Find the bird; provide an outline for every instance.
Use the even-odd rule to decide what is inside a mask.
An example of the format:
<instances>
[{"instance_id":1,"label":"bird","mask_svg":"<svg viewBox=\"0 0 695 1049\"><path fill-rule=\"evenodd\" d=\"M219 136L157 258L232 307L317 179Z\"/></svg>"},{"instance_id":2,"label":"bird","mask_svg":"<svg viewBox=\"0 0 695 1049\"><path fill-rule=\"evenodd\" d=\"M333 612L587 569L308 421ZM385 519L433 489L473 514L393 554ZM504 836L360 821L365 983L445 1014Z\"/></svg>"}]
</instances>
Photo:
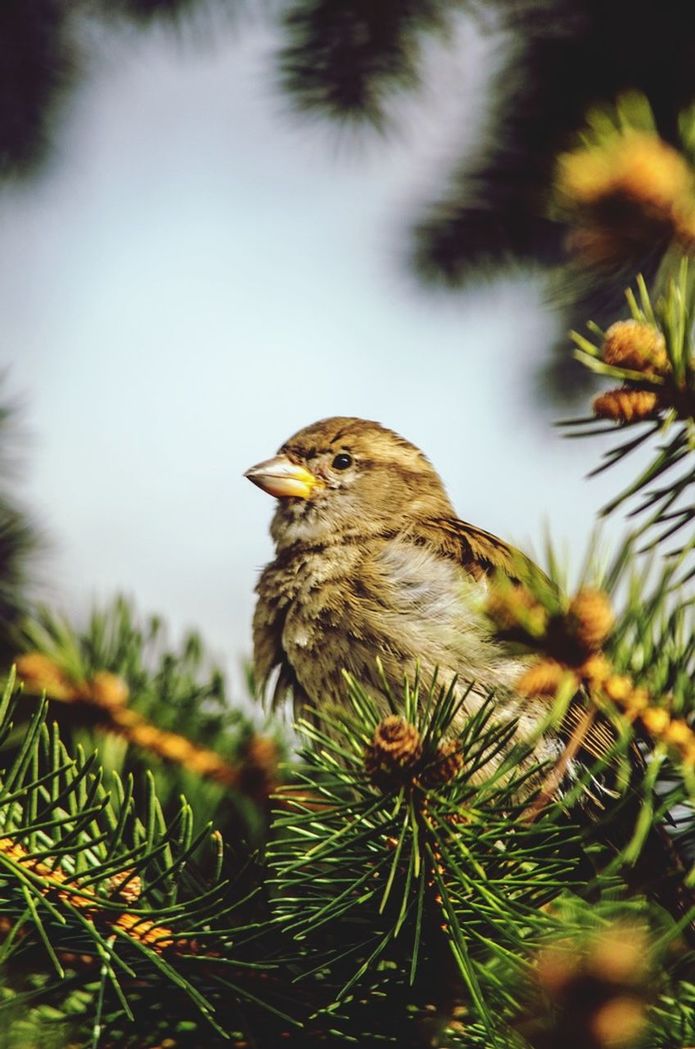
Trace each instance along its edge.
<instances>
[{"instance_id":1,"label":"bird","mask_svg":"<svg viewBox=\"0 0 695 1049\"><path fill-rule=\"evenodd\" d=\"M291 694L296 715L316 723L327 735L334 735L335 716L325 728L325 712L343 711L348 700L344 671L367 687L382 714L392 713L383 690L402 695L404 680L437 676L444 687L460 681L466 688L453 731L494 695L496 720L514 727L508 741L520 777L512 788L523 807L522 819L535 819L548 801L560 798L584 771L592 770L573 811L591 824L617 794L603 772L594 775L593 762L610 755L617 738L608 722L599 716L584 735L576 735L583 707L582 695L575 696L559 726L549 719L549 697L523 697L514 689L526 660L497 635L483 608L496 573L533 586L553 585L531 559L491 533L458 518L439 475L427 457L414 444L377 422L353 417L329 417L309 425L290 437L274 456L248 469L244 476L278 501L270 528L276 555L259 576L253 624L254 668L258 684L276 706ZM679 879L684 866L664 827L651 828L647 844L632 874L636 885L664 883L657 896L682 917L693 903L683 899ZM618 848L630 841L643 796L630 788L625 812L596 826ZM510 749L501 749L484 760L468 781L483 784L509 757ZM634 741L629 762L638 774L645 764ZM675 888L658 873L668 870L677 873ZM569 759L572 739L581 741Z\"/></svg>"},{"instance_id":2,"label":"bird","mask_svg":"<svg viewBox=\"0 0 695 1049\"><path fill-rule=\"evenodd\" d=\"M341 416L321 419L291 436L273 457L250 468L244 476L278 501L270 528L276 555L260 574L253 623L254 670L260 690L276 705L291 695L296 715L321 724L324 712L346 705L345 671L369 689L385 714L384 682L393 695L402 694L404 679L437 680L443 688L458 682L474 683L463 707L463 716L474 714L494 689L498 709L507 721L516 721L518 740L532 739L548 710L547 701L522 699L513 689L525 663L497 638L483 608L491 580L497 571L515 578L522 571L539 571L529 559L493 534L459 519L434 466L419 447L376 421ZM563 750L559 737L546 737L533 757L550 761Z\"/></svg>"}]
</instances>

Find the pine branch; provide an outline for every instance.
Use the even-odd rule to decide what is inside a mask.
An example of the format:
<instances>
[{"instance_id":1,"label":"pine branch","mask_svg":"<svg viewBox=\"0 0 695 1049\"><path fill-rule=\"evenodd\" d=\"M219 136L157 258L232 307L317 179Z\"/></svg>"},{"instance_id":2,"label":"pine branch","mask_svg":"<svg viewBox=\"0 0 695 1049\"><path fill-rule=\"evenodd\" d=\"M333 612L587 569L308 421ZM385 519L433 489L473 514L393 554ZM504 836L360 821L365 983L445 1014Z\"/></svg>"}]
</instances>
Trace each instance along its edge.
<instances>
[{"instance_id":1,"label":"pine branch","mask_svg":"<svg viewBox=\"0 0 695 1049\"><path fill-rule=\"evenodd\" d=\"M613 758L624 758L633 739L628 722L603 761L595 761L560 798L544 798L532 821L524 820L523 781L541 783L534 770L521 772L518 750L490 777L489 756L509 750L509 728L496 723L492 699L457 732L451 730L462 695L419 684L405 687L400 714L381 719L375 701L354 681L348 680L349 707L323 732L308 723L301 728L308 741L296 785L283 790L270 847L274 909L292 957L298 986L318 984L324 994L317 1018L332 1016L336 1046L355 1032L374 1032L385 1044L423 1046L438 1038L447 1046L522 1046L518 1001L531 994L536 951L561 939L579 954L582 938L621 920L639 924L640 935L661 937L660 951L676 941L688 918L672 918L633 886L632 867L648 840L648 829L664 819L674 799L684 799L683 783L659 804L653 802L660 762L654 763L644 784L624 783L614 800L604 795L603 815L590 817L576 801ZM671 972L654 995L635 987L634 1012L645 1031L653 1000L663 1014L673 985ZM611 985L597 1004L583 1003L581 987L569 993L562 1008L582 1008L582 1030L589 1030L597 1010L619 993ZM641 804L639 824L615 838L622 811L630 816L635 797ZM631 562L623 553L605 572L618 588ZM552 1006L546 1001L538 1014L542 1031L562 1031L564 1019L552 1028ZM674 873L660 862L659 885ZM535 1044L533 1031L526 1023L523 1034ZM479 769L489 770L481 783Z\"/></svg>"},{"instance_id":2,"label":"pine branch","mask_svg":"<svg viewBox=\"0 0 695 1049\"><path fill-rule=\"evenodd\" d=\"M593 340L574 332L577 358L592 371L623 380L623 387L600 395L594 402L594 419L569 420L558 424L575 430L569 436L590 436L608 434L626 428L641 426L639 434L604 453L604 462L593 474L606 470L644 446L654 445L652 459L638 477L601 510L605 516L639 496L641 500L630 513L643 519L638 534L649 537L648 549L677 536L683 550L695 541L690 526L695 519L695 503L690 498L695 490L695 468L692 457L695 446L695 351L692 340L695 315L695 284L692 267L685 256L668 282L665 293L652 301L643 278L638 279L639 299L630 291L627 295L632 320L615 323L606 333L595 327ZM595 418L609 421L589 429ZM656 444L654 438L663 438L663 443Z\"/></svg>"},{"instance_id":3,"label":"pine branch","mask_svg":"<svg viewBox=\"0 0 695 1049\"><path fill-rule=\"evenodd\" d=\"M422 39L427 33L442 32L450 21L451 13L440 0L382 0L377 5L367 0L354 0L350 3L336 4L328 0L299 0L286 9L283 21L286 41L279 56L281 83L299 109L339 119L367 122L381 129L387 121L387 105L395 91L414 88L419 84L420 48Z\"/></svg>"},{"instance_id":4,"label":"pine branch","mask_svg":"<svg viewBox=\"0 0 695 1049\"><path fill-rule=\"evenodd\" d=\"M209 817L237 836L241 819L248 833L259 835L269 794L277 783L281 747L276 734L256 730L250 718L230 705L221 672L210 662L198 636L190 633L175 650L167 646L163 626L156 617L140 621L126 601L118 598L110 608L93 613L85 629L77 632L67 621L43 609L23 621L21 654L15 660L27 695L45 692L54 703L53 716L58 718L66 738L76 737L85 745L85 729L93 739L108 740L106 753L113 768L122 774L160 767L162 761L179 769L179 791L174 780L162 776L159 790L169 792L174 808L181 789L194 799L199 820L207 807ZM236 826L230 822L233 809L220 810L224 798L238 798ZM21 707L29 715L32 706L26 701ZM208 780L209 787L196 787L199 780Z\"/></svg>"},{"instance_id":5,"label":"pine branch","mask_svg":"<svg viewBox=\"0 0 695 1049\"><path fill-rule=\"evenodd\" d=\"M206 828L195 834L191 809L183 800L174 820L166 821L152 784L138 817L131 788L113 775L105 786L95 759L68 755L55 730L47 728L45 701L31 717L22 745L2 774L0 784L0 900L3 912L3 959L5 976L17 976L28 964L55 977L38 983L29 1000L34 1004L58 1001L65 976L94 1000L95 965L103 973L99 991L103 1021L114 1029L124 1022L137 1023L140 1039L149 1024L151 1003L165 998L175 986L181 994L169 1011L170 1024L176 1015L221 1036L245 1021L252 1000L254 1014L274 1015L273 1025L293 1023L257 990L259 967L243 946L249 899L245 878L237 874L236 886L220 874L218 837ZM12 735L12 714L16 706L10 677L0 709L0 728L5 737ZM17 999L6 982L5 995L10 1006ZM239 920L228 930L229 915L236 912ZM267 953L260 969L273 965Z\"/></svg>"}]
</instances>

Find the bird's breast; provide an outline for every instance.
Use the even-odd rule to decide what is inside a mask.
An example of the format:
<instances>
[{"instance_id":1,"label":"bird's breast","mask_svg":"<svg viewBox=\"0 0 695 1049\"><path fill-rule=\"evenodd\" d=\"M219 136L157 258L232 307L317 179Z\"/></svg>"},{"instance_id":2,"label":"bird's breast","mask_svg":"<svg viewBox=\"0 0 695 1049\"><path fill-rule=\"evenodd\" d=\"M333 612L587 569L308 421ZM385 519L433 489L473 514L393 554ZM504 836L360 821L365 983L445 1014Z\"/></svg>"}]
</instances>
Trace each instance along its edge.
<instances>
[{"instance_id":1,"label":"bird's breast","mask_svg":"<svg viewBox=\"0 0 695 1049\"><path fill-rule=\"evenodd\" d=\"M465 679L476 678L484 685L501 685L507 663L491 640L481 611L485 585L469 577L458 563L410 541L392 539L367 543L337 543L317 551L306 551L279 570L274 585L276 602L282 607L281 647L303 689L318 703L324 695L335 699L344 694L343 669L365 682L373 678L378 657L395 689L400 690L404 676L413 676L417 666L427 675L439 669L441 679L455 675Z\"/></svg>"}]
</instances>

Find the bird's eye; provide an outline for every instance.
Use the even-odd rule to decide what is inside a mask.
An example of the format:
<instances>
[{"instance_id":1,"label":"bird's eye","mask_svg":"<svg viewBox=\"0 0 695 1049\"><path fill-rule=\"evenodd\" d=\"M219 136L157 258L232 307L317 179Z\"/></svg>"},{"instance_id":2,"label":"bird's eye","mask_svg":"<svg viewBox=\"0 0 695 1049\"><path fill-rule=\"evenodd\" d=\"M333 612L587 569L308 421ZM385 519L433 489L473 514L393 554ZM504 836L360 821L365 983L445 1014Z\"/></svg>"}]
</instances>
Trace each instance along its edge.
<instances>
[{"instance_id":1,"label":"bird's eye","mask_svg":"<svg viewBox=\"0 0 695 1049\"><path fill-rule=\"evenodd\" d=\"M352 457L346 453L341 453L336 455L332 463L332 467L337 470L344 470L348 468L352 465L353 461Z\"/></svg>"}]
</instances>

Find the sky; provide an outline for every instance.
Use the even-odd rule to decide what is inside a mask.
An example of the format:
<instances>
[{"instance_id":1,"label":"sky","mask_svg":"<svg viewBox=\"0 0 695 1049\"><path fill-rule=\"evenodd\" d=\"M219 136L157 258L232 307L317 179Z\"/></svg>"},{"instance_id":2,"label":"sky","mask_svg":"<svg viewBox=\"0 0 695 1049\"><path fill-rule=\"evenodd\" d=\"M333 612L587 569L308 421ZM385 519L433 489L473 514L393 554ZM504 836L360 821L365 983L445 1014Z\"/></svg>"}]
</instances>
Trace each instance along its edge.
<instances>
[{"instance_id":1,"label":"sky","mask_svg":"<svg viewBox=\"0 0 695 1049\"><path fill-rule=\"evenodd\" d=\"M475 144L486 124L490 76L504 58L501 42L464 21L455 40L430 52L423 96L400 103L391 137L347 135L292 114L275 84L273 30L262 18L183 35L162 31L91 33L89 72L56 133L56 156L40 180L0 192L0 310L3 316L5 389L19 405L25 442L20 493L47 533L50 551L40 564L42 593L51 604L78 617L120 592L130 595L142 613L160 612L176 638L187 628L198 628L214 654L238 682L240 661L249 654L254 582L273 552L267 532L273 501L241 476L248 466L271 455L292 432L321 417L341 413L378 419L420 446L438 468L461 516L527 548L540 549L545 523L579 562L598 508L616 489L616 479L583 480L600 452L594 441L564 441L534 401L532 372L558 333L540 278L511 277L455 295L421 290L403 266L407 221L435 193L454 154Z\"/></svg>"}]
</instances>

